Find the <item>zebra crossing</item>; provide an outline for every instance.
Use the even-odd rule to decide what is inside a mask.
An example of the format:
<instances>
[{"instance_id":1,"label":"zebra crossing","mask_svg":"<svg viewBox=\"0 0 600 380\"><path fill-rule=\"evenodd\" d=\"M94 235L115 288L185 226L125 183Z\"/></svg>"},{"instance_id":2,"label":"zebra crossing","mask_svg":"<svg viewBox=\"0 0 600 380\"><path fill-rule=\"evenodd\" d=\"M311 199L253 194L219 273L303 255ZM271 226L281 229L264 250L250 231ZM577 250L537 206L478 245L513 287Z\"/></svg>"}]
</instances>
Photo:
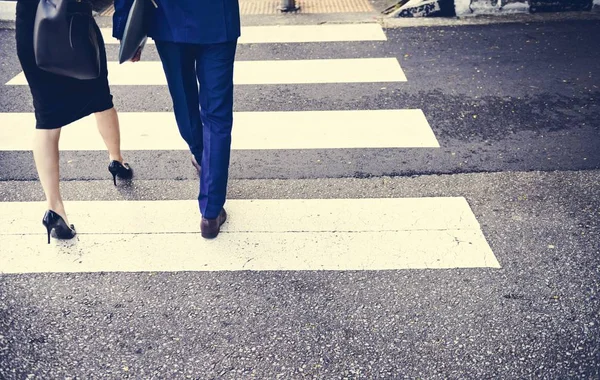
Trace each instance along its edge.
<instances>
[{"instance_id":1,"label":"zebra crossing","mask_svg":"<svg viewBox=\"0 0 600 380\"><path fill-rule=\"evenodd\" d=\"M230 217L216 241L206 241L199 236L197 201L65 201L70 218L78 228L78 237L72 241L54 241L48 246L42 244L44 231L39 222L45 206L43 202L0 202L0 215L6 227L0 230L4 244L0 255L0 273L17 273L126 271L355 270L390 270L424 268L446 268L500 267L466 199L461 197L443 198L327 199L230 199L226 205ZM232 149L247 150L406 148L439 148L439 142L421 109L392 109L388 110L270 111L235 112ZM236 86L252 84L261 86L298 84L407 82L407 78L396 58L311 59L236 61L234 82ZM385 41L385 34L378 24L280 26L243 28L240 44L299 43L347 41ZM187 150L177 130L172 112L121 112L122 149L132 151ZM159 61L120 65L109 61L110 86L167 86ZM29 151L34 117L32 113L0 113L0 151ZM62 131L61 149L75 151L104 150L91 116ZM26 86L26 79L22 73L7 81L6 86ZM107 45L116 43L104 29ZM116 225L103 217L110 212L112 220L122 221Z\"/></svg>"}]
</instances>

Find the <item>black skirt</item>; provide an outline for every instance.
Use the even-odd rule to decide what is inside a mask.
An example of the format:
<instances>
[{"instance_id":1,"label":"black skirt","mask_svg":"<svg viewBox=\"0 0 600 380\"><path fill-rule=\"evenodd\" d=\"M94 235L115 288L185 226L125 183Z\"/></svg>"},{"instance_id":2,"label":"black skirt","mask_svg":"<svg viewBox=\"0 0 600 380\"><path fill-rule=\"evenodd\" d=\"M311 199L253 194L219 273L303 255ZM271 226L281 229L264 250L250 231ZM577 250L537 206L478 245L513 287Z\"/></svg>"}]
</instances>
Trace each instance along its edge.
<instances>
[{"instance_id":1,"label":"black skirt","mask_svg":"<svg viewBox=\"0 0 600 380\"><path fill-rule=\"evenodd\" d=\"M101 53L101 73L98 78L91 80L81 80L54 74L41 70L36 65L33 46L33 32L35 17L39 0L18 0L16 12L16 34L17 54L31 91L35 112L37 129L53 129L60 128L93 113L107 110L113 107L112 96L109 90L105 46L99 29L96 25Z\"/></svg>"}]
</instances>

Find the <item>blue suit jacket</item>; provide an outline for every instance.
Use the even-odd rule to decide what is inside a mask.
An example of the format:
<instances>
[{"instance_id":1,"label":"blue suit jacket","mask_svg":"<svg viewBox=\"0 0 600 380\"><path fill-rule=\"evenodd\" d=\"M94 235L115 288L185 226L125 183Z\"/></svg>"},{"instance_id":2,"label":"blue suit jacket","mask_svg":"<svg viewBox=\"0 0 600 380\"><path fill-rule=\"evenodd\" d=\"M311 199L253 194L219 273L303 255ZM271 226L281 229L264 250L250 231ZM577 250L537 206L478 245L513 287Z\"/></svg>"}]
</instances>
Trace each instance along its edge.
<instances>
[{"instance_id":1,"label":"blue suit jacket","mask_svg":"<svg viewBox=\"0 0 600 380\"><path fill-rule=\"evenodd\" d=\"M155 0L158 8L154 7L150 0L146 0L148 12L148 36L157 41L166 41L183 43L208 44L225 42L237 39L240 35L240 17L238 0ZM121 39L133 0L115 0L115 12L113 18L113 37Z\"/></svg>"}]
</instances>

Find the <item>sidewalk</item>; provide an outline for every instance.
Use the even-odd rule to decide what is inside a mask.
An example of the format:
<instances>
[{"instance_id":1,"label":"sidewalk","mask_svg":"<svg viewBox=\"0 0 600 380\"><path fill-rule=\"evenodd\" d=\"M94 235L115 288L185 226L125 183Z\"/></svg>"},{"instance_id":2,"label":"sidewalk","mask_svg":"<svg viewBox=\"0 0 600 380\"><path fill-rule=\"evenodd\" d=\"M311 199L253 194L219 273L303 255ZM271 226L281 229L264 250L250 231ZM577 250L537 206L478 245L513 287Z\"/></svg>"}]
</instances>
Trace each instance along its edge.
<instances>
[{"instance_id":1,"label":"sidewalk","mask_svg":"<svg viewBox=\"0 0 600 380\"><path fill-rule=\"evenodd\" d=\"M309 15L325 22L330 20L349 21L358 21L371 20L380 14L381 7L386 5L391 0L377 0L373 2L382 3L374 7L369 0L296 0L297 11L285 13L279 10L281 0L240 0L240 13L243 20L247 20L251 24L270 24L273 17L283 24L292 19L302 19ZM0 0L0 21L14 21L16 4L16 0ZM94 1L96 14L102 18L111 18L114 12L113 2L101 1Z\"/></svg>"},{"instance_id":2,"label":"sidewalk","mask_svg":"<svg viewBox=\"0 0 600 380\"><path fill-rule=\"evenodd\" d=\"M281 0L240 0L240 13L243 26L291 25L333 23L353 23L374 22L384 16L379 12L393 1L389 0L295 0L298 11L288 12L279 11ZM107 27L111 25L111 18L114 12L112 5L99 13L98 24Z\"/></svg>"}]
</instances>

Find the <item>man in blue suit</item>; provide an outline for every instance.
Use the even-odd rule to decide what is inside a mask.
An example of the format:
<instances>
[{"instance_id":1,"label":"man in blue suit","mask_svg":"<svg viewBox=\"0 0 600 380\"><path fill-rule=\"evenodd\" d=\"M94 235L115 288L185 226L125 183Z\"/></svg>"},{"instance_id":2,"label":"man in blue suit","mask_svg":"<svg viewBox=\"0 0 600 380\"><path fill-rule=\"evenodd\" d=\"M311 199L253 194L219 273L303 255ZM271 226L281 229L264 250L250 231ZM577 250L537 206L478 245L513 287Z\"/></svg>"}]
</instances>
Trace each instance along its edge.
<instances>
[{"instance_id":1,"label":"man in blue suit","mask_svg":"<svg viewBox=\"0 0 600 380\"><path fill-rule=\"evenodd\" d=\"M200 175L199 203L201 215L201 233L204 238L215 238L227 217L224 207L227 187L233 117L233 70L237 39L240 35L240 20L238 0L153 0L157 7L148 6L151 10L148 16L148 36L154 39L162 62L172 100L176 119L180 133L189 146L193 163ZM134 0L115 0L115 13L113 19L113 36L118 39L122 38L129 11ZM139 60L139 54L134 60Z\"/></svg>"}]
</instances>

